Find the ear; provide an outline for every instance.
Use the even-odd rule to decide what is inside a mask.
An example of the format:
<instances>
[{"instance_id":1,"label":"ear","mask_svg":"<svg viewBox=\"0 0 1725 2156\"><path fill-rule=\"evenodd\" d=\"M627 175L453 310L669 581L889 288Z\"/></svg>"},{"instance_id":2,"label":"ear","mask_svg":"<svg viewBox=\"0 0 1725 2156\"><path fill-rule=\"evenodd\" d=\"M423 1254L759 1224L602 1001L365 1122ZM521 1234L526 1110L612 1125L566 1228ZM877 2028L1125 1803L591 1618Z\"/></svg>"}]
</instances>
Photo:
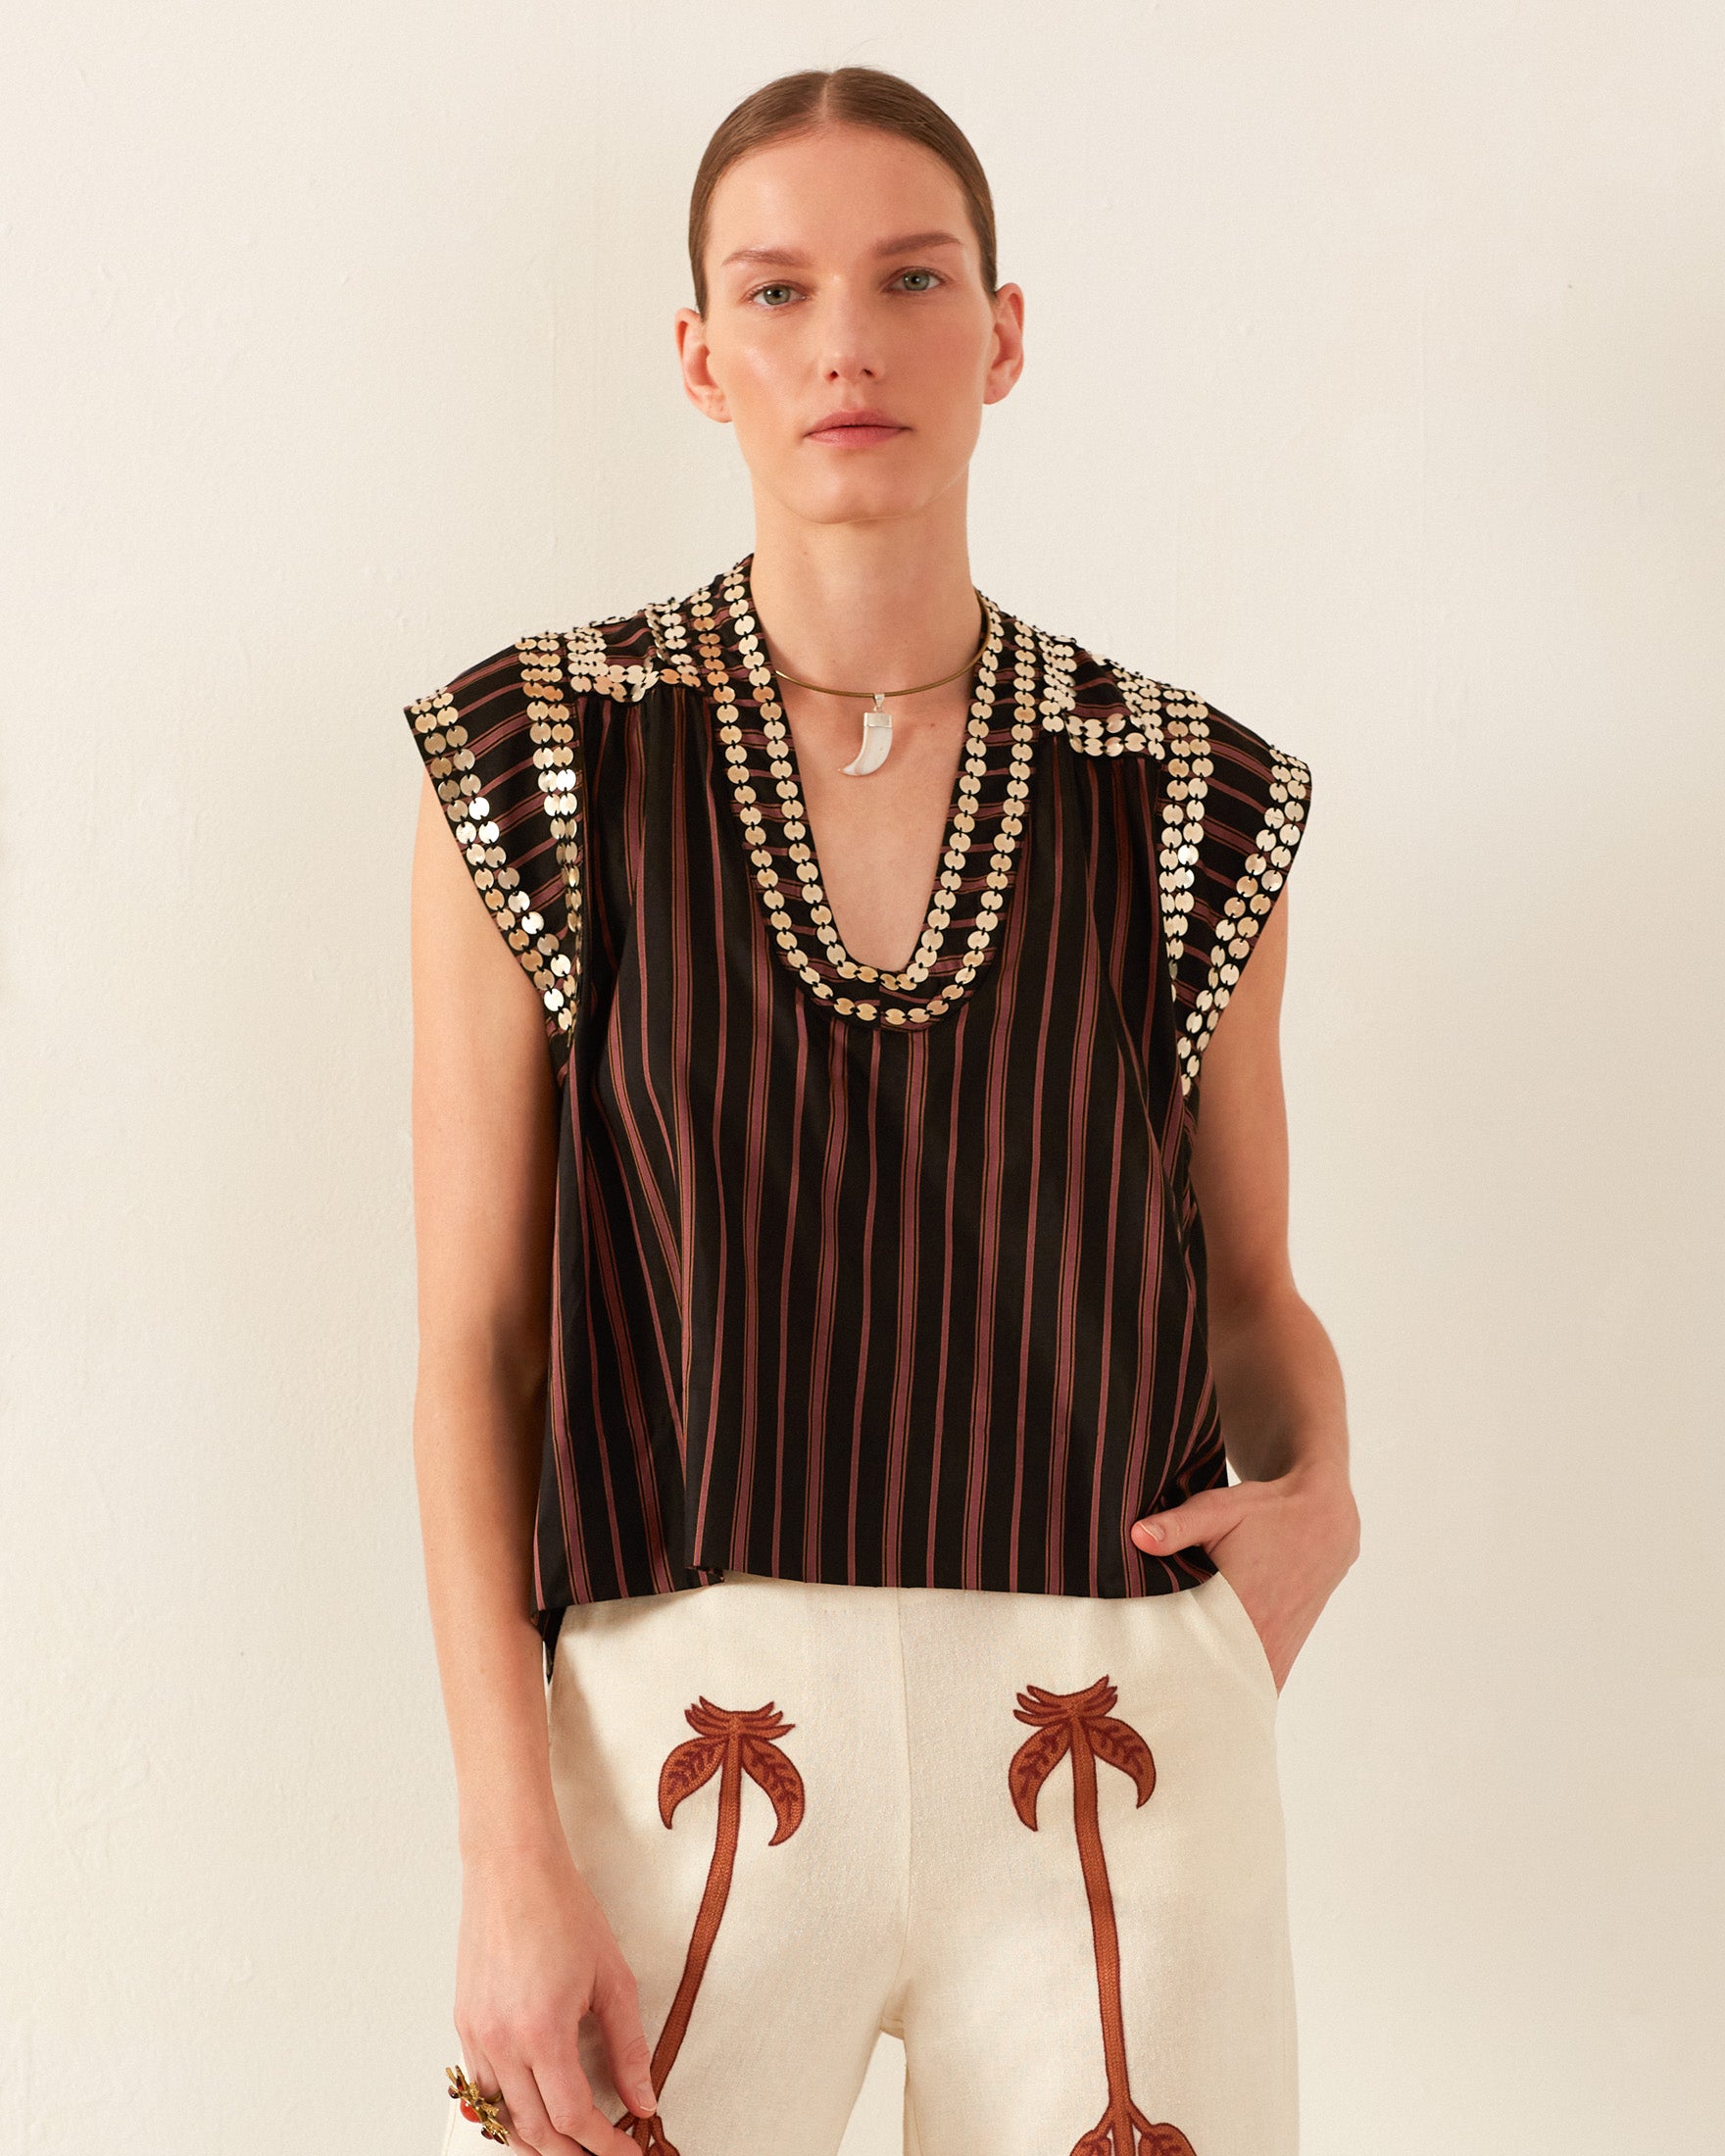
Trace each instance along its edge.
<instances>
[{"instance_id":1,"label":"ear","mask_svg":"<svg viewBox=\"0 0 1725 2156\"><path fill-rule=\"evenodd\" d=\"M1013 282L998 286L993 304L995 348L985 382L983 401L985 405L997 402L1006 396L1021 374L1024 362L1023 326L1024 297L1021 287Z\"/></svg>"},{"instance_id":2,"label":"ear","mask_svg":"<svg viewBox=\"0 0 1725 2156\"><path fill-rule=\"evenodd\" d=\"M730 416L723 393L712 372L705 320L695 309L686 307L676 310L673 328L684 389L691 402L708 416L719 423L730 423Z\"/></svg>"}]
</instances>

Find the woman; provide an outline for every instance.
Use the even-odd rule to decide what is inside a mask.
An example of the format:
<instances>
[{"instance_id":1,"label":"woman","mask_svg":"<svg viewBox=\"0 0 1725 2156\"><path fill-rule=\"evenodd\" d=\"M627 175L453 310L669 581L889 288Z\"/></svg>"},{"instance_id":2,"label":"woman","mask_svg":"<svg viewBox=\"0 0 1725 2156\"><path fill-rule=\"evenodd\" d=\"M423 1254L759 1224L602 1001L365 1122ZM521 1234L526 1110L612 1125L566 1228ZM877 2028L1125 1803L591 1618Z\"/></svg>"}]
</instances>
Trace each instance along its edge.
<instances>
[{"instance_id":1,"label":"woman","mask_svg":"<svg viewBox=\"0 0 1725 2156\"><path fill-rule=\"evenodd\" d=\"M415 1130L421 1346L416 1439L430 1605L457 1768L464 1881L448 2144L712 2156L834 2150L881 2029L907 2044L906 2146L928 2156L1275 2156L1296 2146L1296 2057L1273 1724L1280 1684L1356 1544L1337 1360L1289 1273L1278 1015L1287 928L1278 896L1304 827L1306 765L1204 702L1011 615L970 583L964 492L982 413L1021 371L1022 292L996 279L989 189L967 142L940 109L899 77L850 67L769 82L728 117L705 154L690 213L695 303L675 323L686 393L737 436L755 490L754 551L688 596L512 645L408 708L427 769L415 869Z\"/></svg>"}]
</instances>

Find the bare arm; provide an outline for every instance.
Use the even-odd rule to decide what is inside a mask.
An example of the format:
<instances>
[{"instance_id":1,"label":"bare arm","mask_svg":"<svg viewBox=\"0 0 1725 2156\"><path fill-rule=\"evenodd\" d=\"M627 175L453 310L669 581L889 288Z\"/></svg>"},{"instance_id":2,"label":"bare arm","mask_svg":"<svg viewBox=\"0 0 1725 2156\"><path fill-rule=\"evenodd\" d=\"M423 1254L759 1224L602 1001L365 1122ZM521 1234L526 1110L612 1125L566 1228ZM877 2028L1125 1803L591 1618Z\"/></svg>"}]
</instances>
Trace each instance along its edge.
<instances>
[{"instance_id":1,"label":"bare arm","mask_svg":"<svg viewBox=\"0 0 1725 2156\"><path fill-rule=\"evenodd\" d=\"M598 2113L575 2054L576 2026L587 2010L600 2014L618 2088L644 2084L649 2055L626 1964L567 1850L551 1783L541 1639L533 1620L532 1543L548 1368L551 1249L556 1161L556 1092L539 998L474 888L427 774L422 785L413 868L414 1166L419 1334L414 1446L429 1607L458 1786L464 1890L455 2016L471 2077L487 2094L503 2090L512 2139L548 2156L634 2156L635 2144Z\"/></svg>"},{"instance_id":2,"label":"bare arm","mask_svg":"<svg viewBox=\"0 0 1725 2156\"><path fill-rule=\"evenodd\" d=\"M556 1825L548 1757L540 1639L532 1620L531 1545L548 1348L551 1209L555 1169L553 1082L537 998L474 890L427 776L422 787L413 881L414 1159L419 1335L415 1455L430 1611L456 1768L463 1852L542 1836Z\"/></svg>"},{"instance_id":3,"label":"bare arm","mask_svg":"<svg viewBox=\"0 0 1725 2156\"><path fill-rule=\"evenodd\" d=\"M1256 1621L1280 1687L1326 1601L1358 1553L1358 1518L1349 1479L1349 1446L1342 1374L1329 1336L1295 1287L1288 1248L1289 1160L1278 1031L1288 944L1286 890L1259 929L1253 954L1205 1051L1192 1167L1207 1250L1208 1341L1229 1459L1242 1482L1235 1488L1205 1492L1132 1528L1139 1545L1158 1554L1202 1544L1226 1573Z\"/></svg>"}]
</instances>

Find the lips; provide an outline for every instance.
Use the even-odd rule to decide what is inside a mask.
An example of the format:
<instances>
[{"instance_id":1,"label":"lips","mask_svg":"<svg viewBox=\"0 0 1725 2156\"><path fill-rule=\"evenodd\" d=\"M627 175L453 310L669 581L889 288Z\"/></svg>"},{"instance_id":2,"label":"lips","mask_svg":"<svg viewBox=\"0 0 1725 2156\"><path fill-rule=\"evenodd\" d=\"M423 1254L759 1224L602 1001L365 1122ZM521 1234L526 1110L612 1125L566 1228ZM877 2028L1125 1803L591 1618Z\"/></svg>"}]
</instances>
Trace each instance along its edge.
<instances>
[{"instance_id":1,"label":"lips","mask_svg":"<svg viewBox=\"0 0 1725 2156\"><path fill-rule=\"evenodd\" d=\"M875 408L847 408L830 413L808 431L810 440L840 446L864 446L893 438L906 429L888 415Z\"/></svg>"}]
</instances>

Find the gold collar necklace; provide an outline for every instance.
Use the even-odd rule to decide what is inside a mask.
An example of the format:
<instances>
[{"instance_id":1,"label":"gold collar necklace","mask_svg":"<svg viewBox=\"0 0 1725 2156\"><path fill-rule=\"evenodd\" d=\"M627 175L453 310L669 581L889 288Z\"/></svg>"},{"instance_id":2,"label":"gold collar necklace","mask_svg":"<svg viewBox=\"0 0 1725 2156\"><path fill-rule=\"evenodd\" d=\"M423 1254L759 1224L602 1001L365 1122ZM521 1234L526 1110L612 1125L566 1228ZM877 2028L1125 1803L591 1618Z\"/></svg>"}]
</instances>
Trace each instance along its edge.
<instances>
[{"instance_id":1,"label":"gold collar necklace","mask_svg":"<svg viewBox=\"0 0 1725 2156\"><path fill-rule=\"evenodd\" d=\"M970 660L938 680L896 691L848 691L806 682L775 667L771 669L777 678L818 693L861 701L872 700L872 708L862 713L862 739L856 759L840 768L843 775L865 775L877 769L885 760L892 744L893 715L884 703L887 696L904 697L942 686L974 669L988 641L986 607L983 611L984 630L982 639ZM981 605L981 593L975 593Z\"/></svg>"}]
</instances>

